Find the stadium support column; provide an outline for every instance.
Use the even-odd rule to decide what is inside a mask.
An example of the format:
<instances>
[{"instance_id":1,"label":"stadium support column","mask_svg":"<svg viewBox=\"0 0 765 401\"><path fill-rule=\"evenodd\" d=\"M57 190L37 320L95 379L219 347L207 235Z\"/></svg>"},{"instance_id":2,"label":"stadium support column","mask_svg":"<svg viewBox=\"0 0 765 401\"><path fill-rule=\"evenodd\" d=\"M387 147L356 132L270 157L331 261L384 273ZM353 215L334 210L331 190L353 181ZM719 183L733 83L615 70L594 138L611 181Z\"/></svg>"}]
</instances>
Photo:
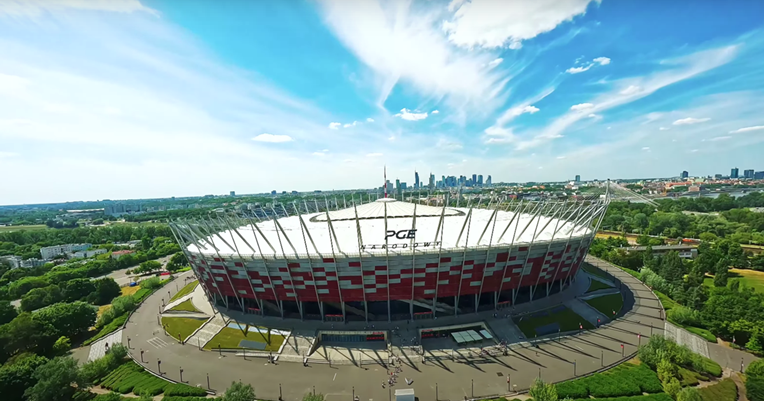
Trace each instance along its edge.
<instances>
[{"instance_id":1,"label":"stadium support column","mask_svg":"<svg viewBox=\"0 0 765 401\"><path fill-rule=\"evenodd\" d=\"M600 212L600 201L590 207L594 212L589 213L589 218L585 227L591 227L592 223L598 216ZM565 278L570 284L572 277L571 273L574 269L574 263L576 262L576 258L574 258ZM586 237L583 237L578 248L578 252L584 252L586 255L586 249L582 249L588 245L584 243L586 241ZM594 236L594 229L593 234Z\"/></svg>"},{"instance_id":2,"label":"stadium support column","mask_svg":"<svg viewBox=\"0 0 765 401\"><path fill-rule=\"evenodd\" d=\"M257 225L248 216L248 220L253 230L253 236L255 240L258 252L264 265L264 269L268 278L269 283L268 284L272 290L272 294L277 305L282 318L284 318L284 311L282 301L278 296L275 290L267 261L263 253L257 234L261 235L266 243L272 251L274 256L276 254L275 250L268 240ZM265 312L265 309L262 310Z\"/></svg>"},{"instance_id":3,"label":"stadium support column","mask_svg":"<svg viewBox=\"0 0 765 401\"><path fill-rule=\"evenodd\" d=\"M532 300L538 286L540 280L542 276L542 268L544 268L544 261L547 257L550 252L551 247L554 241L555 233L557 231L558 223L560 222L560 218L558 218L558 213L565 213L565 209L567 205L567 198L561 207L560 205L557 210L552 214L552 216L542 228L540 234L545 231L545 230L554 219L556 221L553 233L548 243L547 249L545 252L542 265L535 284L531 289L531 296ZM539 235L535 231L535 236L531 239L533 240Z\"/></svg>"},{"instance_id":4,"label":"stadium support column","mask_svg":"<svg viewBox=\"0 0 765 401\"><path fill-rule=\"evenodd\" d=\"M387 292L388 322L392 321L391 320L391 315L390 292L390 282L389 259L388 241L388 237L386 234L385 241L385 246L386 268L386 288ZM387 208L387 202L383 202L384 210L384 220L385 232L387 233L388 229Z\"/></svg>"},{"instance_id":5,"label":"stadium support column","mask_svg":"<svg viewBox=\"0 0 765 401\"><path fill-rule=\"evenodd\" d=\"M205 238L204 233L195 231L192 225L191 224L187 225L187 226L191 234L197 238L194 243L198 250L201 258L203 254L201 249L198 244L202 241L207 242L211 248L215 249L214 243ZM206 260L202 261L206 265L211 277L213 284L224 303L226 308L228 309L228 299L222 293L215 279L215 276L212 275L212 270ZM200 224L195 219L192 224Z\"/></svg>"},{"instance_id":6,"label":"stadium support column","mask_svg":"<svg viewBox=\"0 0 765 401\"><path fill-rule=\"evenodd\" d=\"M416 254L414 244L414 238L412 238L410 242L410 247L412 254L412 278L411 291L410 312L410 319L414 321L414 314L413 309L414 301L416 270L415 256ZM412 227L412 232L416 231L416 219L417 205L415 202L414 207Z\"/></svg>"},{"instance_id":7,"label":"stadium support column","mask_svg":"<svg viewBox=\"0 0 765 401\"><path fill-rule=\"evenodd\" d=\"M244 259L239 251L232 233L236 232L239 237L243 240L246 245L252 249L252 248L238 231L239 230L234 229L230 223L230 220L224 216L224 220L229 230L230 235L232 239L232 243L234 244L236 252L242 264L242 269L244 270L244 274L247 279L248 284L253 294L256 303L257 303L260 310L262 313L263 306L258 297L255 291L250 278L247 272L247 267L244 263ZM245 313L247 311L242 311Z\"/></svg>"},{"instance_id":8,"label":"stadium support column","mask_svg":"<svg viewBox=\"0 0 765 401\"><path fill-rule=\"evenodd\" d=\"M359 253L359 268L361 273L362 289L362 293L364 302L365 322L369 323L368 322L368 303L366 299L366 286L363 267L363 257L361 253L362 251L363 242L359 219L358 216L357 207L354 200L352 198L352 205L353 203L355 221L357 232L357 238Z\"/></svg>"},{"instance_id":9,"label":"stadium support column","mask_svg":"<svg viewBox=\"0 0 765 401\"><path fill-rule=\"evenodd\" d=\"M465 261L466 257L466 253L468 246L469 237L470 229L470 223L469 223L472 219L472 213L473 209L471 206L465 220L465 222L456 242L455 243L455 248L457 247L461 238L463 232L467 229L465 244L463 251L462 261L457 294L455 297L455 316L457 316L459 309L459 301L461 293L462 281L463 281Z\"/></svg>"},{"instance_id":10,"label":"stadium support column","mask_svg":"<svg viewBox=\"0 0 765 401\"><path fill-rule=\"evenodd\" d=\"M441 259L443 238L445 209L448 205L448 197L445 193L445 198L443 204L441 215L439 220L439 224L437 228L433 243L438 243L439 245L437 266L436 277L436 282L435 291L432 304L432 308L431 312L434 319L436 315L436 305L438 297L438 292L440 276L441 264ZM440 241L439 238L439 230L440 232Z\"/></svg>"},{"instance_id":11,"label":"stadium support column","mask_svg":"<svg viewBox=\"0 0 765 401\"><path fill-rule=\"evenodd\" d=\"M533 235L532 233L532 238L528 246L526 257L522 266L521 277L520 275L518 290L520 289L520 285L522 284L524 276L526 275L526 266L528 262L533 246L534 240L534 236L539 225L539 221L538 219L535 228ZM534 214L532 218L529 222L524 228L519 235L522 235L529 226L543 213L544 207L544 200L540 207L538 212ZM517 290L513 296L513 305L515 305L518 292ZM531 288L530 290L530 296L531 294Z\"/></svg>"},{"instance_id":12,"label":"stadium support column","mask_svg":"<svg viewBox=\"0 0 765 401\"><path fill-rule=\"evenodd\" d=\"M561 255L561 258L556 266L552 281L546 286L546 296L550 296L550 291L553 286L555 281L557 278L560 271L561 266L565 263L566 256L568 252L569 243L574 231L576 226L572 224L572 228L568 236ZM582 208L577 206L576 200L572 210L572 211L566 218L567 222L572 216L577 215L581 212ZM557 227L553 234L553 240L559 229ZM559 281L560 287L561 292L562 290L562 281ZM561 228L566 225L564 224Z\"/></svg>"},{"instance_id":13,"label":"stadium support column","mask_svg":"<svg viewBox=\"0 0 765 401\"><path fill-rule=\"evenodd\" d=\"M281 251L286 265L287 265L287 271L290 282L290 287L301 317L301 321L304 318L303 313L302 305L297 296L297 294L289 265L289 260L286 255L281 237L278 232L282 234L295 255L297 255L297 252L289 238L276 217L278 216L272 206L272 210L274 213L274 224ZM282 208L287 218L289 215L282 204Z\"/></svg>"},{"instance_id":14,"label":"stadium support column","mask_svg":"<svg viewBox=\"0 0 765 401\"><path fill-rule=\"evenodd\" d=\"M498 305L501 292L504 285L508 267L510 262L510 257L515 238L515 233L511 240L511 242L508 248L508 257L506 261L504 266L502 275L498 289L495 293L495 310ZM511 224L515 221L516 217L520 216L520 215L525 208L522 199L518 204L513 212L513 215L503 232L498 239L496 243L501 243L501 240L505 233L509 228ZM516 221L516 228L513 232L517 231L517 227L520 222L519 218L517 223ZM510 205L508 203L508 210Z\"/></svg>"},{"instance_id":15,"label":"stadium support column","mask_svg":"<svg viewBox=\"0 0 765 401\"><path fill-rule=\"evenodd\" d=\"M200 271L198 266L192 262L193 258L191 253L188 249L189 245L184 240L184 236L182 232L180 227L175 223L170 223L171 231L176 238L176 241L182 246L182 250L188 261L198 280L202 284L202 275ZM211 295L206 285L201 285L205 293L209 299L213 299L212 293ZM199 247L195 244L195 245L199 251ZM200 255L201 257L201 250Z\"/></svg>"},{"instance_id":16,"label":"stadium support column","mask_svg":"<svg viewBox=\"0 0 765 401\"><path fill-rule=\"evenodd\" d=\"M220 260L222 266L235 297L243 311L244 309L244 305L243 301L239 298L238 292L232 282L230 274L226 266L226 262L219 252L217 248L214 248L216 254ZM202 220L207 230L211 235L215 235L219 238L227 245L233 250L233 246L229 245L227 241L215 230L203 220Z\"/></svg>"},{"instance_id":17,"label":"stadium support column","mask_svg":"<svg viewBox=\"0 0 765 401\"><path fill-rule=\"evenodd\" d=\"M346 322L346 318L345 305L342 294L342 290L340 286L340 278L338 273L336 257L335 250L335 245L336 243L339 252L341 252L339 241L338 242L333 228L330 216L327 209L325 212L327 218L329 237L331 248L333 264L335 275L335 283L336 281L343 317L343 321Z\"/></svg>"},{"instance_id":18,"label":"stadium support column","mask_svg":"<svg viewBox=\"0 0 765 401\"><path fill-rule=\"evenodd\" d=\"M303 240L305 247L306 255L308 259L309 268L311 272L311 278L313 282L313 286L315 291L316 299L320 311L322 322L325 318L323 304L320 300L316 284L316 279L314 275L315 272L313 267L311 255L308 249L308 241L306 241L306 233L308 234L308 238L310 241L315 251L315 254L320 255L313 240L307 227L297 206L296 209L300 223ZM306 209L307 211L307 204Z\"/></svg>"},{"instance_id":19,"label":"stadium support column","mask_svg":"<svg viewBox=\"0 0 765 401\"><path fill-rule=\"evenodd\" d=\"M481 283L478 294L476 294L475 311L478 314L478 307L480 299L482 292L484 281L486 274L486 269L488 268L490 253L492 246L492 242L497 219L498 215L498 209L495 209L492 214L493 220L490 216L490 222L492 222L492 226L489 239L489 243L486 254L482 276ZM483 236L483 232L477 243L479 245ZM485 227L484 232L485 234L486 229ZM489 224L487 223L487 229ZM495 308L496 310L496 303Z\"/></svg>"}]
</instances>

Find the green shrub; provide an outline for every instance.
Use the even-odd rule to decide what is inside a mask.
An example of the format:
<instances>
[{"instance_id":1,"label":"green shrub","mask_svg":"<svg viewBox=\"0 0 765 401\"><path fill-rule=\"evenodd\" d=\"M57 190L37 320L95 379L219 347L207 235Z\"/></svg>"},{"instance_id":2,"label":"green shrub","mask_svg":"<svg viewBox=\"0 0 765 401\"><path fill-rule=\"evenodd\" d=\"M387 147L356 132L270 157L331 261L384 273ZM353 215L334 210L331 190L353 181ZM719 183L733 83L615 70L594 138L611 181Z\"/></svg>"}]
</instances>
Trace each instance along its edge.
<instances>
[{"instance_id":1,"label":"green shrub","mask_svg":"<svg viewBox=\"0 0 765 401\"><path fill-rule=\"evenodd\" d=\"M605 372L563 383L556 385L560 399L567 397L574 398L585 398L589 396L600 397L611 397L637 395L644 393L654 393L662 391L662 387L657 375L646 366L629 363L625 363Z\"/></svg>"},{"instance_id":2,"label":"green shrub","mask_svg":"<svg viewBox=\"0 0 765 401\"><path fill-rule=\"evenodd\" d=\"M686 326L685 329L692 333L697 335L703 338L707 341L709 342L716 343L717 339L717 337L709 331L706 329L700 328L698 327Z\"/></svg>"},{"instance_id":3,"label":"green shrub","mask_svg":"<svg viewBox=\"0 0 765 401\"><path fill-rule=\"evenodd\" d=\"M763 387L764 383L763 374L763 359L758 359L760 360L753 361L747 368L745 372L746 376L746 381L745 386L747 398L751 401L763 401Z\"/></svg>"},{"instance_id":4,"label":"green shrub","mask_svg":"<svg viewBox=\"0 0 765 401\"><path fill-rule=\"evenodd\" d=\"M684 326L698 326L700 322L699 312L684 306L676 306L667 312L667 319L671 322Z\"/></svg>"},{"instance_id":5,"label":"green shrub","mask_svg":"<svg viewBox=\"0 0 765 401\"><path fill-rule=\"evenodd\" d=\"M678 374L680 377L680 383L682 387L693 386L697 385L699 382L699 375L695 372L689 370L685 368L680 367L678 370ZM701 379L703 380L704 378L702 375Z\"/></svg>"},{"instance_id":6,"label":"green shrub","mask_svg":"<svg viewBox=\"0 0 765 401\"><path fill-rule=\"evenodd\" d=\"M161 288L162 284L159 277L154 277L141 281L140 285L142 289L152 290L157 288Z\"/></svg>"},{"instance_id":7,"label":"green shrub","mask_svg":"<svg viewBox=\"0 0 765 401\"><path fill-rule=\"evenodd\" d=\"M183 384L171 384L166 387L164 391L165 396L202 396L206 395L206 391L203 389Z\"/></svg>"},{"instance_id":8,"label":"green shrub","mask_svg":"<svg viewBox=\"0 0 765 401\"><path fill-rule=\"evenodd\" d=\"M641 395L643 396L627 397L603 398L597 399L597 401L674 401L670 396L664 393L658 393L660 394ZM589 397L584 399L576 399L573 401L593 401Z\"/></svg>"},{"instance_id":9,"label":"green shrub","mask_svg":"<svg viewBox=\"0 0 765 401\"><path fill-rule=\"evenodd\" d=\"M738 398L738 389L733 379L727 378L713 385L699 389L699 393L703 401L736 401ZM762 392L760 392L760 397L762 396ZM755 399L748 398L753 401Z\"/></svg>"},{"instance_id":10,"label":"green shrub","mask_svg":"<svg viewBox=\"0 0 765 401\"><path fill-rule=\"evenodd\" d=\"M722 377L722 369L720 365L714 361L708 358L702 356L698 356L701 362L701 368L696 370L698 373L710 375L714 377Z\"/></svg>"},{"instance_id":11,"label":"green shrub","mask_svg":"<svg viewBox=\"0 0 765 401\"><path fill-rule=\"evenodd\" d=\"M162 399L164 401L209 401L209 399L205 397L190 397L174 396L170 396L164 395Z\"/></svg>"}]
</instances>

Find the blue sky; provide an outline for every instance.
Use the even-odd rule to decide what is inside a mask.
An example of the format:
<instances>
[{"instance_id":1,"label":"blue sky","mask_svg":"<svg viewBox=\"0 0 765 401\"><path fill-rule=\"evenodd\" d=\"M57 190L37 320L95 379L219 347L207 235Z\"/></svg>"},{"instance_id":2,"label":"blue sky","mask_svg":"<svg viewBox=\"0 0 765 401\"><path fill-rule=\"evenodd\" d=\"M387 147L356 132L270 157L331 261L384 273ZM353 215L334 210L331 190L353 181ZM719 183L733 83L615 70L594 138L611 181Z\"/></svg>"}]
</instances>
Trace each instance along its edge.
<instances>
[{"instance_id":1,"label":"blue sky","mask_svg":"<svg viewBox=\"0 0 765 401\"><path fill-rule=\"evenodd\" d=\"M369 1L363 0L275 1L0 0L0 205L71 200L115 199L294 190L367 188L381 184L383 164L388 165L388 177L412 184L414 169L425 175L491 174L494 181L561 181L580 173L583 179L673 176L687 169L692 176L728 172L731 167L763 169L763 2L753 1L653 1L575 0Z\"/></svg>"}]
</instances>

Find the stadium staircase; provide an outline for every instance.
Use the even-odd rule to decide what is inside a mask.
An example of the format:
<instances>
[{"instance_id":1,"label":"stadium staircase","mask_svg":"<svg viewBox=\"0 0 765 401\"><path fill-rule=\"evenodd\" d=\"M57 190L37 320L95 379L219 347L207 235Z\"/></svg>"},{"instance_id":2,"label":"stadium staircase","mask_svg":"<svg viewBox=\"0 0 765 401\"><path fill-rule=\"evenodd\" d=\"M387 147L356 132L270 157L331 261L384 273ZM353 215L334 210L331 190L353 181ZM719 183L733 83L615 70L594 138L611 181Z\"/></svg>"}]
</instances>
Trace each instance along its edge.
<instances>
[{"instance_id":1,"label":"stadium staircase","mask_svg":"<svg viewBox=\"0 0 765 401\"><path fill-rule=\"evenodd\" d=\"M216 313L214 317L205 324L191 337L186 340L186 343L203 347L222 329L229 323L222 317L220 313Z\"/></svg>"}]
</instances>

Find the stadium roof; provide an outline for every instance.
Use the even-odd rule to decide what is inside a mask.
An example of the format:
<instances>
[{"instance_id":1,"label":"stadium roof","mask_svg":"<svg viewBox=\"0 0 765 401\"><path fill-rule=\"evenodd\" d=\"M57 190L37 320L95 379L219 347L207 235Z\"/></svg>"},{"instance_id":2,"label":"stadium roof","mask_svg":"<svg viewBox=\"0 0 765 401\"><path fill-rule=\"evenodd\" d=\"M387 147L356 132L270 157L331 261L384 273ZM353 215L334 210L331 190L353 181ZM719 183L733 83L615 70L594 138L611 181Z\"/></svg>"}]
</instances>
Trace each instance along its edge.
<instances>
[{"instance_id":1,"label":"stadium roof","mask_svg":"<svg viewBox=\"0 0 765 401\"><path fill-rule=\"evenodd\" d=\"M443 249L518 244L534 242L547 242L554 238L560 240L587 235L590 231L587 218L578 224L572 222L574 213L582 209L581 205L571 204L555 213L547 213L561 218L499 210L469 208L434 207L385 199L358 206L341 210L297 215L259 222L253 219L239 218L232 220L225 217L203 223L175 223L189 243L189 252L224 256L239 255L257 258L261 256L281 258L310 255L328 257L333 255L385 254L386 250L390 253L411 253L412 245L417 243L416 251L439 251L438 242ZM445 217L441 226L441 212ZM357 211L360 219L354 218ZM416 230L410 235L408 230ZM328 215L332 225L327 220Z\"/></svg>"}]
</instances>

